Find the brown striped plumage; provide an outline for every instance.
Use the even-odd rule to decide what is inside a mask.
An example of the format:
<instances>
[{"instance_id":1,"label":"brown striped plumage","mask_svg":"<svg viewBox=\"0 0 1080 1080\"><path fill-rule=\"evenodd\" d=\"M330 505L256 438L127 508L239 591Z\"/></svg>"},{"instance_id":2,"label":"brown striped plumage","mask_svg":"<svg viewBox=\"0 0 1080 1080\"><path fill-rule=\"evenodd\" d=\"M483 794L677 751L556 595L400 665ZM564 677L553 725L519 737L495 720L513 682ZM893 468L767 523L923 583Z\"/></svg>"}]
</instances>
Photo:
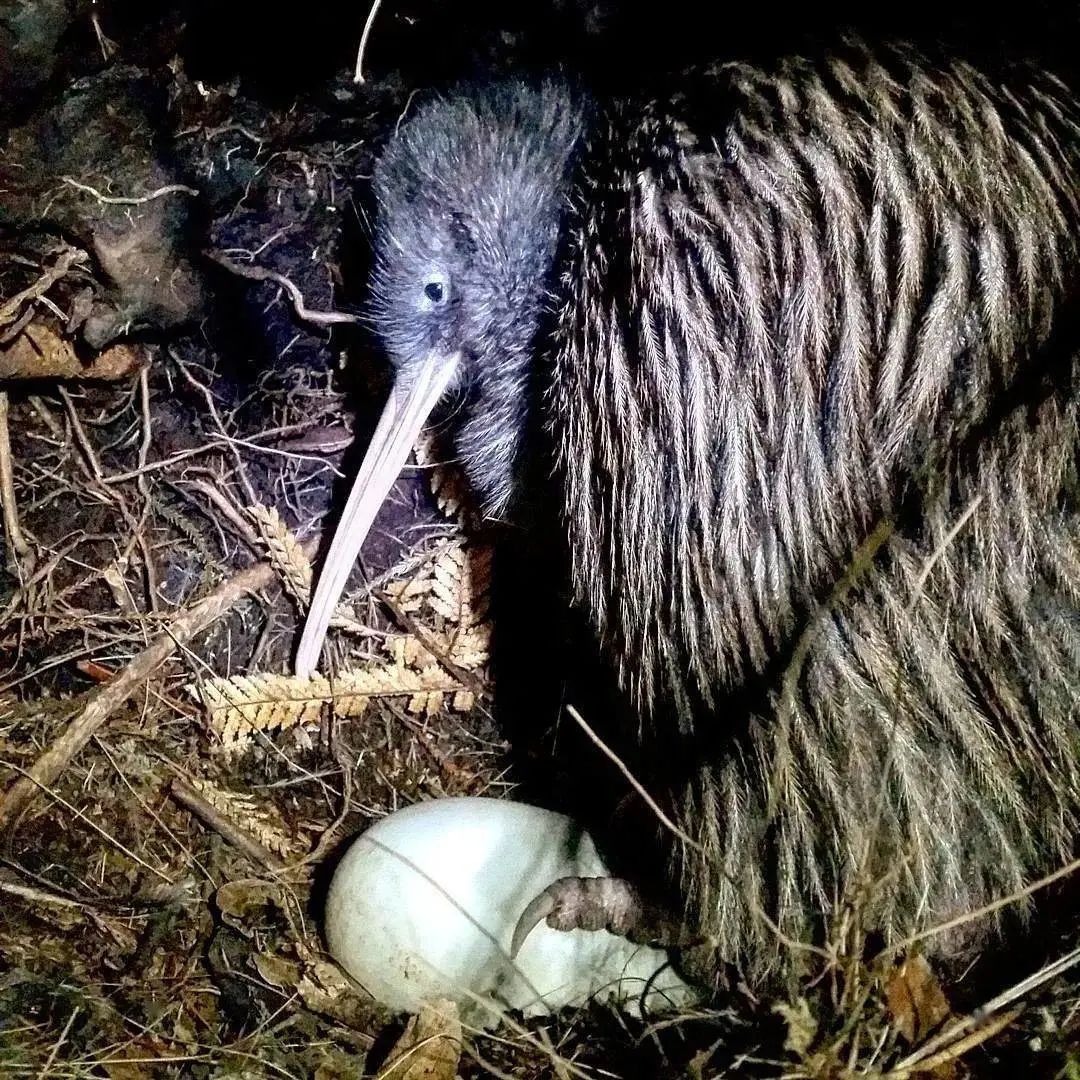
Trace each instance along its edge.
<instances>
[{"instance_id":1,"label":"brown striped plumage","mask_svg":"<svg viewBox=\"0 0 1080 1080\"><path fill-rule=\"evenodd\" d=\"M1017 886L1070 849L1080 806L1080 519L1077 514L1080 113L1075 95L1052 76L1020 65L992 76L962 62L848 42L825 57L788 58L764 70L736 63L689 75L670 101L590 101L559 83L469 91L423 106L391 142L379 166L374 319L402 379L430 351L463 350L454 421L466 471L491 516L510 514L522 475L546 477L563 517L574 594L619 673L645 755L688 754L693 768L661 792L705 854L668 844L695 922L718 938L723 956L761 970L776 956L777 938L754 911L766 909L789 935L805 935L862 869L889 877L872 906L878 924L892 939ZM441 283L436 308L416 300L429 280Z\"/></svg>"},{"instance_id":2,"label":"brown striped plumage","mask_svg":"<svg viewBox=\"0 0 1080 1080\"><path fill-rule=\"evenodd\" d=\"M797 937L803 913L831 906L843 881L870 857L870 874L904 862L882 898L881 924L899 934L1020 886L1027 873L1060 859L1073 839L1079 799L1077 677L1080 672L1080 522L1077 518L1077 341L1068 305L1076 301L1080 179L1080 114L1067 91L1050 78L1020 70L1002 87L959 62L936 68L901 50L874 58L856 47L824 64L793 60L768 73L735 64L716 73L735 92L732 116L710 127L683 126L678 108L614 111L587 150L563 273L548 411L578 596L620 664L623 678L661 747L680 730L726 724L725 696L764 673L771 678L740 752L707 757L674 798L683 825L721 869L689 851L679 857L686 892L728 954L770 952L777 939L746 903L751 896ZM850 595L830 606L829 593L883 517L898 525ZM758 857L766 838L776 861Z\"/></svg>"}]
</instances>

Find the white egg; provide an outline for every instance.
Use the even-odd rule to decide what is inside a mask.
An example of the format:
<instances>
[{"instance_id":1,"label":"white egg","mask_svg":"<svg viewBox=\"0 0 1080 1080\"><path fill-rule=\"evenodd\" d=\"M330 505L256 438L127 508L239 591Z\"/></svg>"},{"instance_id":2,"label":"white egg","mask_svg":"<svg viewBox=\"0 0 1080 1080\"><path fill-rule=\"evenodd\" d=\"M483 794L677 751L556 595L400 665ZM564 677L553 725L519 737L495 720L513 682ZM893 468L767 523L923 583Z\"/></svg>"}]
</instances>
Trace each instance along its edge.
<instances>
[{"instance_id":1,"label":"white egg","mask_svg":"<svg viewBox=\"0 0 1080 1080\"><path fill-rule=\"evenodd\" d=\"M567 817L532 806L490 798L448 798L416 804L383 818L354 841L331 879L326 908L325 931L332 957L373 997L393 1009L416 1013L424 1003L447 997L459 1004L464 1021L493 1027L504 1009L535 1016L582 1004L591 997L612 1001L652 1014L693 1004L699 995L672 971L666 952L635 945L606 931L555 931L542 922L527 937L514 963L508 956L513 929L522 910L548 885L563 876L609 876L590 837Z\"/></svg>"}]
</instances>

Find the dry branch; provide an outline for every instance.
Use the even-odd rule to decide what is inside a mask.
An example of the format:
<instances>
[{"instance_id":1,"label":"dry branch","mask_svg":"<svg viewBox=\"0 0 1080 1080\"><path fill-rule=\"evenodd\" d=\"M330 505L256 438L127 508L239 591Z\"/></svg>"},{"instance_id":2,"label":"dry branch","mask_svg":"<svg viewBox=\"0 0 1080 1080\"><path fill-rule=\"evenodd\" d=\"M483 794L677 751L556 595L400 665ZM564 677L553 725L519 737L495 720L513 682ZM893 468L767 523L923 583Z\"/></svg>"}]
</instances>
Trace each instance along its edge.
<instances>
[{"instance_id":1,"label":"dry branch","mask_svg":"<svg viewBox=\"0 0 1080 1080\"><path fill-rule=\"evenodd\" d=\"M0 830L11 828L42 788L51 786L74 758L116 709L129 699L176 650L229 611L240 598L270 584L274 580L275 570L269 563L261 563L241 571L223 583L208 596L186 609L123 670L114 679L89 693L83 706L65 730L33 764L26 775L16 781L0 801Z\"/></svg>"},{"instance_id":2,"label":"dry branch","mask_svg":"<svg viewBox=\"0 0 1080 1080\"><path fill-rule=\"evenodd\" d=\"M269 281L277 284L285 290L299 319L316 325L353 324L360 322L359 317L344 312L332 311L327 312L314 310L307 307L301 290L288 278L280 273L256 266L242 266L220 252L208 249L202 253L208 258L235 275L256 281Z\"/></svg>"},{"instance_id":3,"label":"dry branch","mask_svg":"<svg viewBox=\"0 0 1080 1080\"><path fill-rule=\"evenodd\" d=\"M33 552L22 531L18 515L8 421L8 393L0 390L0 501L2 505L4 532L9 550L9 562L26 572L28 577L33 572L34 564Z\"/></svg>"},{"instance_id":4,"label":"dry branch","mask_svg":"<svg viewBox=\"0 0 1080 1080\"><path fill-rule=\"evenodd\" d=\"M194 788L178 779L173 779L170 790L174 798L222 836L226 841L257 864L274 873L282 872L285 864L262 844L232 822L221 812L214 807Z\"/></svg>"}]
</instances>

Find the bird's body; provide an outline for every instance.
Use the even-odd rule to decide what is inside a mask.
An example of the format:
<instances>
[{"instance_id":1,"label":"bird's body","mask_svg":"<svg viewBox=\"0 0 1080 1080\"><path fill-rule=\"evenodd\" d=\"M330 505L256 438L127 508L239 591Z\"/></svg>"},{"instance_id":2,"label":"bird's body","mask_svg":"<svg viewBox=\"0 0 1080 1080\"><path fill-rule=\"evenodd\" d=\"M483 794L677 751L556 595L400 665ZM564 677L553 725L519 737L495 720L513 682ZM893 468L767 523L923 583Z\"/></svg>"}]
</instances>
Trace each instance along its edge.
<instances>
[{"instance_id":1,"label":"bird's body","mask_svg":"<svg viewBox=\"0 0 1080 1080\"><path fill-rule=\"evenodd\" d=\"M618 674L641 759L685 763L642 778L700 847L667 841L693 924L716 937L723 957L762 971L776 956L778 937L760 912L799 938L863 876L870 917L892 940L994 897L1055 866L1071 846L1080 808L1080 513L1078 507L1080 100L1051 76L1019 65L999 79L959 62L851 42L823 57L783 59L765 70L735 63L687 77L678 96L663 102L591 102L558 83L478 90L431 102L400 128L379 164L373 318L405 386L423 357L452 355L458 453L481 502L492 517L512 516L520 484L544 484L560 513L573 596Z\"/></svg>"},{"instance_id":2,"label":"bird's body","mask_svg":"<svg viewBox=\"0 0 1080 1080\"><path fill-rule=\"evenodd\" d=\"M732 68L733 112L704 130L662 117L611 124L602 185L571 220L547 407L577 596L616 658L655 755L686 739L699 766L669 798L705 852L680 855L685 892L727 955L770 953L778 939L753 911L752 900L798 938L804 913L832 909L861 866L870 882L881 876L879 923L901 935L1018 889L1029 871L1054 867L1072 842L1080 799L1080 517L1077 505L1077 325L1080 174L1080 114L1060 88L1036 78L1001 89L961 64L935 70L904 54L869 61L856 53L824 65L795 61L772 73ZM897 524L869 567L856 565L883 518ZM744 729L749 685L758 699L742 743L715 738L733 725ZM862 571L847 596L832 597L850 568Z\"/></svg>"}]
</instances>

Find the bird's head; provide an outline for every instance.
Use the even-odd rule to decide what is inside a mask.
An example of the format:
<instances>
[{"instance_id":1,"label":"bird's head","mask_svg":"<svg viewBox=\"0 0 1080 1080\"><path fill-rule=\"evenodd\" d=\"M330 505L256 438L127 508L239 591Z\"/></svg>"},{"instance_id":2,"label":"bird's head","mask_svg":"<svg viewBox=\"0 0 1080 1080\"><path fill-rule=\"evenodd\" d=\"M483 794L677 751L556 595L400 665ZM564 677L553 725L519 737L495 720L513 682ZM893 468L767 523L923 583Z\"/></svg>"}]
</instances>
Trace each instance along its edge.
<instances>
[{"instance_id":1,"label":"bird's head","mask_svg":"<svg viewBox=\"0 0 1080 1080\"><path fill-rule=\"evenodd\" d=\"M559 234L565 173L581 128L572 98L561 83L533 85L509 83L433 101L400 129L381 157L374 177L377 217L370 307L373 323L404 388L423 381L426 372L445 371L446 398L459 406L454 440L465 471L487 516L502 517L511 502L527 403L527 382L537 329L548 296L549 276Z\"/></svg>"},{"instance_id":2,"label":"bird's head","mask_svg":"<svg viewBox=\"0 0 1080 1080\"><path fill-rule=\"evenodd\" d=\"M332 611L376 513L428 417L439 405L452 406L454 442L466 475L486 516L503 517L512 503L521 463L530 396L529 383L537 332L550 297L551 275L566 196L566 177L582 133L582 113L566 84L549 80L535 85L509 82L432 100L396 130L377 164L373 184L377 210L370 311L372 322L394 369L394 387L356 479L317 587L297 656L298 673L313 670Z\"/></svg>"}]
</instances>

